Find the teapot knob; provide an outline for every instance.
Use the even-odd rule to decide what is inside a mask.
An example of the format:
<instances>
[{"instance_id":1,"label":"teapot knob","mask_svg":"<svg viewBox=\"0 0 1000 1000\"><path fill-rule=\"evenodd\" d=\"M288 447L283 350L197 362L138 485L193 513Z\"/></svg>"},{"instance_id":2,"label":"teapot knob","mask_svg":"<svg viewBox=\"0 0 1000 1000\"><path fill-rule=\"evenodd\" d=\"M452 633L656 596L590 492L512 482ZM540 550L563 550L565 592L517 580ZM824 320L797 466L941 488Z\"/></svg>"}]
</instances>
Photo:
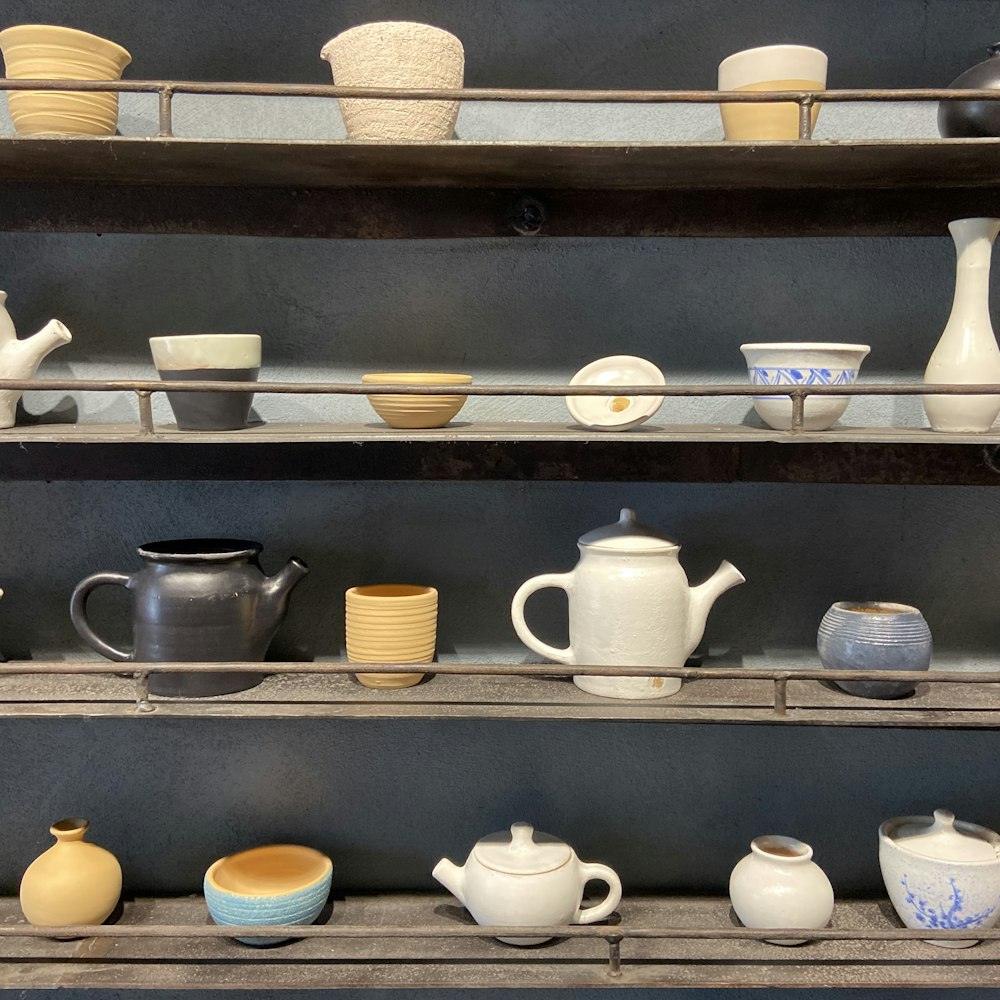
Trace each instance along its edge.
<instances>
[{"instance_id":1,"label":"teapot knob","mask_svg":"<svg viewBox=\"0 0 1000 1000\"><path fill-rule=\"evenodd\" d=\"M626 527L631 527L636 525L637 521L636 514L633 508L621 508L620 513L619 524Z\"/></svg>"},{"instance_id":2,"label":"teapot knob","mask_svg":"<svg viewBox=\"0 0 1000 1000\"><path fill-rule=\"evenodd\" d=\"M952 811L944 809L936 809L933 814L934 818L934 822L932 828L935 832L941 830L954 830L955 816Z\"/></svg>"},{"instance_id":3,"label":"teapot knob","mask_svg":"<svg viewBox=\"0 0 1000 1000\"><path fill-rule=\"evenodd\" d=\"M532 824L524 822L516 822L510 827L511 835L511 847L513 850L524 851L531 850L534 846L533 834L534 830Z\"/></svg>"}]
</instances>

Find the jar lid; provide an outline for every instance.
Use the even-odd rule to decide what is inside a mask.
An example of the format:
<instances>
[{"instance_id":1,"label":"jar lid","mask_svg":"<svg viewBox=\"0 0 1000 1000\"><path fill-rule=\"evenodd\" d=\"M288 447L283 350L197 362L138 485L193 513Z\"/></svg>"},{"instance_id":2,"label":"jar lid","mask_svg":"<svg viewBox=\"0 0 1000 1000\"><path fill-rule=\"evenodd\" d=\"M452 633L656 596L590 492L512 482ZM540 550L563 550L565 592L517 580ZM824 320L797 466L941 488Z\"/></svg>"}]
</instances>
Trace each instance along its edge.
<instances>
[{"instance_id":1,"label":"jar lid","mask_svg":"<svg viewBox=\"0 0 1000 1000\"><path fill-rule=\"evenodd\" d=\"M618 522L587 532L579 538L580 546L589 546L626 551L639 551L662 550L680 547L676 541L638 522L634 510L623 507Z\"/></svg>"},{"instance_id":2,"label":"jar lid","mask_svg":"<svg viewBox=\"0 0 1000 1000\"><path fill-rule=\"evenodd\" d=\"M509 831L501 831L484 837L475 845L473 853L476 859L487 868L503 873L518 874L540 874L561 867L571 858L572 851L566 843L551 835L535 831L530 823L518 822L512 825Z\"/></svg>"},{"instance_id":3,"label":"jar lid","mask_svg":"<svg viewBox=\"0 0 1000 1000\"><path fill-rule=\"evenodd\" d=\"M915 854L938 860L958 862L979 862L996 860L998 856L998 836L987 829L960 821L957 828L954 814L947 810L939 809L934 811L934 818L915 817L897 827L892 838L901 847ZM986 839L992 835L993 841Z\"/></svg>"}]
</instances>

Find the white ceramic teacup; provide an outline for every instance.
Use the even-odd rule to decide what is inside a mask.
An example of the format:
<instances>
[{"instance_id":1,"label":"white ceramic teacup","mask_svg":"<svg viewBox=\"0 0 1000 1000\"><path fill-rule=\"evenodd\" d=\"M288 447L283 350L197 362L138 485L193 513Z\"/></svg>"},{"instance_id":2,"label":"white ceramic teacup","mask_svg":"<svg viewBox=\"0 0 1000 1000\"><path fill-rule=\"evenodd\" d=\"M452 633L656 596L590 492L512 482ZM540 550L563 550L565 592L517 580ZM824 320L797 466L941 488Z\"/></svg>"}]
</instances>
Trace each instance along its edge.
<instances>
[{"instance_id":1,"label":"white ceramic teacup","mask_svg":"<svg viewBox=\"0 0 1000 1000\"><path fill-rule=\"evenodd\" d=\"M740 348L745 357L751 384L765 386L780 386L849 385L855 383L862 361L870 352L869 345L805 342L783 343L747 343ZM805 398L802 430L827 430L844 414L851 397L835 395L813 395ZM776 430L788 430L792 428L793 411L791 398L786 395L753 397L754 408L765 423Z\"/></svg>"},{"instance_id":2,"label":"white ceramic teacup","mask_svg":"<svg viewBox=\"0 0 1000 1000\"><path fill-rule=\"evenodd\" d=\"M772 45L737 52L723 60L718 69L718 90L723 91L821 91L826 89L828 59L825 53L812 47L797 45ZM720 107L726 140L793 140L799 138L799 107L795 102L764 103L722 103ZM819 103L812 105L810 131L815 127L819 111Z\"/></svg>"}]
</instances>

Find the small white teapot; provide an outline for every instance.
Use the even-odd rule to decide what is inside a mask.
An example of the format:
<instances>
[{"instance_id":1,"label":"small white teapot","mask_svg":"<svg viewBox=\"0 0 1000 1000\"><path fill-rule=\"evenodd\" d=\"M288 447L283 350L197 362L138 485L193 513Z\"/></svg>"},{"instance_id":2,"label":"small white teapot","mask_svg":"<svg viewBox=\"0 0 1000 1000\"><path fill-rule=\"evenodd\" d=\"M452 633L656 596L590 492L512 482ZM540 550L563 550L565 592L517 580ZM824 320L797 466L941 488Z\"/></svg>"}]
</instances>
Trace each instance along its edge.
<instances>
[{"instance_id":1,"label":"small white teapot","mask_svg":"<svg viewBox=\"0 0 1000 1000\"><path fill-rule=\"evenodd\" d=\"M588 532L579 539L580 561L570 573L538 575L520 586L513 599L511 613L516 634L533 651L562 664L621 665L680 669L702 638L710 609L721 594L746 580L734 566L725 560L713 576L699 586L691 587L679 560L679 544L638 523L633 510L625 508L617 523ZM548 586L565 590L569 600L569 646L560 650L541 641L529 629L523 613L528 596ZM599 696L629 699L655 698L675 694L681 687L681 679L658 677L609 677L578 675L573 680L579 688Z\"/></svg>"},{"instance_id":2,"label":"small white teapot","mask_svg":"<svg viewBox=\"0 0 1000 1000\"><path fill-rule=\"evenodd\" d=\"M623 897L621 883L616 873L606 865L581 862L570 846L551 835L534 832L531 824L519 822L512 825L509 832L503 831L484 837L475 845L464 866L457 866L447 859L441 859L431 874L462 902L479 925L487 926L540 926L594 923L609 916ZM586 882L593 879L607 883L610 892L600 904L584 909L580 907ZM530 945L542 942L550 938L501 938L503 942L516 945Z\"/></svg>"}]
</instances>

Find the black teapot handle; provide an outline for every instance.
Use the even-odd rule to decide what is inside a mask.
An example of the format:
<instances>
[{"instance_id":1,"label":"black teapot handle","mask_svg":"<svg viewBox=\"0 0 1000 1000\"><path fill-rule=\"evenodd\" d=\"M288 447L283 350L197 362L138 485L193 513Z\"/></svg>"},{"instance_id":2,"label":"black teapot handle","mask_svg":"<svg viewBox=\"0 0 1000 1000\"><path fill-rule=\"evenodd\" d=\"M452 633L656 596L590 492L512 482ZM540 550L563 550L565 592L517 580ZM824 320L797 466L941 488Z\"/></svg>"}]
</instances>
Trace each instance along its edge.
<instances>
[{"instance_id":1,"label":"black teapot handle","mask_svg":"<svg viewBox=\"0 0 1000 1000\"><path fill-rule=\"evenodd\" d=\"M86 606L90 593L97 587L103 585L118 585L128 588L132 578L131 574L119 572L99 572L87 577L76 586L72 595L70 607L70 617L79 635L95 650L109 659L116 661L132 661L135 651L123 651L112 646L96 635L86 617Z\"/></svg>"}]
</instances>

